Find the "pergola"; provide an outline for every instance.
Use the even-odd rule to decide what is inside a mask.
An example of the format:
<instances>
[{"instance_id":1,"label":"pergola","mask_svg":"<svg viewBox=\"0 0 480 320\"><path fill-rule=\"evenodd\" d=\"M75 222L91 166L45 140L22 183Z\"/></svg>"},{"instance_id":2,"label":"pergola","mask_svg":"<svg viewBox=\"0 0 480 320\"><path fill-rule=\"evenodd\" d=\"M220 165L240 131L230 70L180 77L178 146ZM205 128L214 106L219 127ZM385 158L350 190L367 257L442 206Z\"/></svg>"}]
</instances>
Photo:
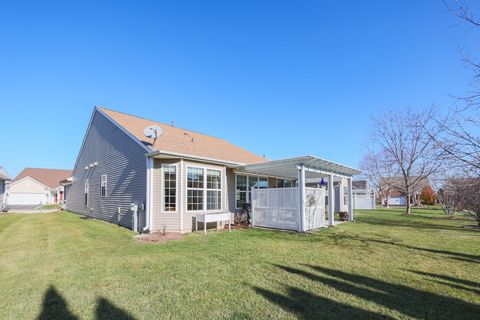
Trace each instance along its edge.
<instances>
[{"instance_id":1,"label":"pergola","mask_svg":"<svg viewBox=\"0 0 480 320\"><path fill-rule=\"evenodd\" d=\"M352 177L361 173L361 171L356 169L317 157L309 155L305 156L285 159L268 161L260 163L241 166L237 170L243 172L253 174L271 176L280 178L297 179L298 183L297 187L298 189L301 219L300 220L304 226L305 212L305 190L307 182L320 181L322 178L328 181L328 217L329 225L334 226L335 195L333 186L335 179L346 178L348 182L348 206L349 220L353 222L352 189ZM302 225L302 232L306 230Z\"/></svg>"}]
</instances>

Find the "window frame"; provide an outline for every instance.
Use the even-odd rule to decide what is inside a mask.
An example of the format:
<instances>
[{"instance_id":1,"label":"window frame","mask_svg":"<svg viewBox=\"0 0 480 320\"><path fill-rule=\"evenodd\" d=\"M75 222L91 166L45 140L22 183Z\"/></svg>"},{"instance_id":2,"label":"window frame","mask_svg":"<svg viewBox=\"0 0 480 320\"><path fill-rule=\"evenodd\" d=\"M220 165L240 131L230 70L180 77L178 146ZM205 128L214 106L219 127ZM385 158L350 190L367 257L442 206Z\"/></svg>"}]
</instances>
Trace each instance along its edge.
<instances>
[{"instance_id":1,"label":"window frame","mask_svg":"<svg viewBox=\"0 0 480 320\"><path fill-rule=\"evenodd\" d=\"M222 170L218 169L208 168L206 168L204 172L205 172L205 175L204 175L206 179L205 184L204 186L206 190L205 195L205 200L206 210L207 212L212 211L221 211L223 206L222 195L222 188L223 184L222 177ZM218 192L220 193L219 197L220 201L220 205L219 208L211 209L208 208L209 203L208 200L208 193L209 191L214 192ZM214 171L219 173L219 180L220 188L209 188L208 185L208 171Z\"/></svg>"},{"instance_id":2,"label":"window frame","mask_svg":"<svg viewBox=\"0 0 480 320\"><path fill-rule=\"evenodd\" d=\"M246 198L245 203L251 203L251 195L250 178L253 177L257 179L258 182L260 178L265 179L266 179L267 185L266 189L267 188L269 188L269 178L268 176L260 175L256 175L240 173L235 173L235 208L237 209L241 209L243 208L237 206L237 192L242 192L246 193ZM246 191L240 190L237 189L237 182L238 176L244 176L247 178L246 183L247 190Z\"/></svg>"},{"instance_id":3,"label":"window frame","mask_svg":"<svg viewBox=\"0 0 480 320\"><path fill-rule=\"evenodd\" d=\"M100 176L100 194L101 198L105 198L108 197L108 175L106 174L104 174Z\"/></svg>"},{"instance_id":4,"label":"window frame","mask_svg":"<svg viewBox=\"0 0 480 320\"><path fill-rule=\"evenodd\" d=\"M84 180L84 206L88 206L89 200L89 180L88 178Z\"/></svg>"},{"instance_id":5,"label":"window frame","mask_svg":"<svg viewBox=\"0 0 480 320\"><path fill-rule=\"evenodd\" d=\"M197 213L202 212L206 213L223 212L225 204L224 198L225 184L224 178L225 172L224 168L218 168L201 166L193 165L185 165L185 213ZM203 200L202 205L202 209L194 210L188 210L188 190L193 190L202 191L202 198ZM203 173L203 188L188 187L188 175L189 169L201 169ZM208 189L208 179L207 174L208 170L217 171L220 173L220 189ZM208 191L220 191L220 209L208 209Z\"/></svg>"},{"instance_id":6,"label":"window frame","mask_svg":"<svg viewBox=\"0 0 480 320\"><path fill-rule=\"evenodd\" d=\"M178 164L174 163L162 163L161 166L161 200L162 198L161 204L162 202L161 207L162 213L174 214L179 212L179 205L178 207L179 201L178 203L179 195L178 191L179 189L179 175ZM165 188L165 173L164 168L166 167L174 167L175 169L175 210L169 211L166 210L166 206L165 195L166 197Z\"/></svg>"}]
</instances>

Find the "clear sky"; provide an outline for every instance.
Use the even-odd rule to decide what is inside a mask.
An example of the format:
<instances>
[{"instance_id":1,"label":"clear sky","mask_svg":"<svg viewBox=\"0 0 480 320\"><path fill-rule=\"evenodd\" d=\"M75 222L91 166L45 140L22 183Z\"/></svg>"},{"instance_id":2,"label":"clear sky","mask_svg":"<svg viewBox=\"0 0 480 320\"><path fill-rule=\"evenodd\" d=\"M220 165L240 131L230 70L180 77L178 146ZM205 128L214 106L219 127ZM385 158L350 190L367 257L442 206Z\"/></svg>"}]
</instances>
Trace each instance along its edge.
<instances>
[{"instance_id":1,"label":"clear sky","mask_svg":"<svg viewBox=\"0 0 480 320\"><path fill-rule=\"evenodd\" d=\"M389 107L419 107L433 104L445 108L452 104L451 94L463 94L472 76L460 60L459 45L473 54L479 51L478 34L452 16L441 1L274 1L87 1L33 2L13 1L0 3L0 162L13 177L25 167L73 168L94 104L168 123L173 120L178 126L221 137L271 159L310 154L357 167L366 141L369 117Z\"/></svg>"}]
</instances>

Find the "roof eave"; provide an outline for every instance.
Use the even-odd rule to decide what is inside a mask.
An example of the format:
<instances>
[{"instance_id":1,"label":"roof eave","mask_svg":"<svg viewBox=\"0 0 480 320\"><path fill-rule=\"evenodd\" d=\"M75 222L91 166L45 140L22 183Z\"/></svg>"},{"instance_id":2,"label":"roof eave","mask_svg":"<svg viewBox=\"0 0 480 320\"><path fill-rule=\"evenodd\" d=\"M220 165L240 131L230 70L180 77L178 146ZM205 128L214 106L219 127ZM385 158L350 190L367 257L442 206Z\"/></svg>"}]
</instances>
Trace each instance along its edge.
<instances>
[{"instance_id":1,"label":"roof eave","mask_svg":"<svg viewBox=\"0 0 480 320\"><path fill-rule=\"evenodd\" d=\"M245 165L245 163L241 163L224 160L205 157L198 156L194 155L161 150L157 150L152 152L147 153L147 157L158 158L179 158L197 161L206 162L225 165L230 168L234 168Z\"/></svg>"}]
</instances>

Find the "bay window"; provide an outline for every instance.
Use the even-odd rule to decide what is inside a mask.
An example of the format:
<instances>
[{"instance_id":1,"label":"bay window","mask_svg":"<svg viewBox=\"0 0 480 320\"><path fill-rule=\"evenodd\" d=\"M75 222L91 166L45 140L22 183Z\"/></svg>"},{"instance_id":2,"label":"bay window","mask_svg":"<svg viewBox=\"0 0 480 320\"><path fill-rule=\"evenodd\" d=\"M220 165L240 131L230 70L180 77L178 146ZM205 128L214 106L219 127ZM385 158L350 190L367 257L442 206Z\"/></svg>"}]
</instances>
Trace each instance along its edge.
<instances>
[{"instance_id":1,"label":"bay window","mask_svg":"<svg viewBox=\"0 0 480 320\"><path fill-rule=\"evenodd\" d=\"M201 211L222 210L222 177L221 170L200 168L196 167L187 167L187 211Z\"/></svg>"},{"instance_id":2,"label":"bay window","mask_svg":"<svg viewBox=\"0 0 480 320\"><path fill-rule=\"evenodd\" d=\"M172 212L176 211L176 204L177 180L176 165L166 164L162 165L163 189L163 197L164 201L163 206L163 211L168 212Z\"/></svg>"}]
</instances>

